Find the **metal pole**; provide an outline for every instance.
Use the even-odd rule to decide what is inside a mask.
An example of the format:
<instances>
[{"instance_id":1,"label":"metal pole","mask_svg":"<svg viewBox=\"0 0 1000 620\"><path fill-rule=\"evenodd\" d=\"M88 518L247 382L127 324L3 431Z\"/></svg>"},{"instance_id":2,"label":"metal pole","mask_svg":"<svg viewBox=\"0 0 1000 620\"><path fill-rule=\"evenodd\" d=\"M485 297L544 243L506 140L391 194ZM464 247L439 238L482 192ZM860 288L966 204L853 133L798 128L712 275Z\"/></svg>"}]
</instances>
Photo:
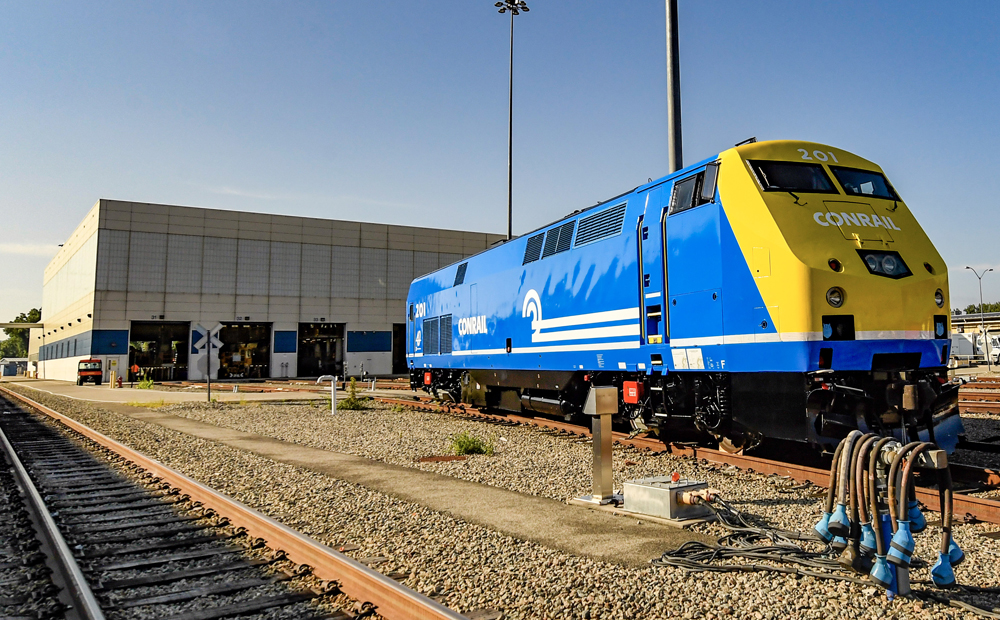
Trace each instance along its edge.
<instances>
[{"instance_id":1,"label":"metal pole","mask_svg":"<svg viewBox=\"0 0 1000 620\"><path fill-rule=\"evenodd\" d=\"M336 414L336 385L337 377L330 375L322 375L317 379L316 383L318 384L325 380L331 380L331 414Z\"/></svg>"},{"instance_id":2,"label":"metal pole","mask_svg":"<svg viewBox=\"0 0 1000 620\"><path fill-rule=\"evenodd\" d=\"M592 495L595 501L602 503L613 498L613 481L612 458L613 451L611 414L604 414L592 416L593 470L593 480Z\"/></svg>"},{"instance_id":3,"label":"metal pole","mask_svg":"<svg viewBox=\"0 0 1000 620\"><path fill-rule=\"evenodd\" d=\"M979 280L980 300L979 310L981 322L981 332L983 336L986 353L986 359L988 366L988 372L992 372L992 365L990 353L990 345L988 335L985 328L984 311L984 306L982 290L982 279L987 272L993 271L993 268L985 269L981 276L975 269L967 265L965 269L972 270Z\"/></svg>"},{"instance_id":4,"label":"metal pole","mask_svg":"<svg viewBox=\"0 0 1000 620\"><path fill-rule=\"evenodd\" d=\"M508 147L508 215L507 238L508 240L512 239L512 119L513 91L513 58L514 14L512 10L510 13L510 49L509 72L509 100Z\"/></svg>"},{"instance_id":5,"label":"metal pole","mask_svg":"<svg viewBox=\"0 0 1000 620\"><path fill-rule=\"evenodd\" d=\"M666 20L667 68L668 126L668 138L669 172L675 172L683 167L682 144L679 44L677 9L677 0L665 0Z\"/></svg>"},{"instance_id":6,"label":"metal pole","mask_svg":"<svg viewBox=\"0 0 1000 620\"><path fill-rule=\"evenodd\" d=\"M982 290L982 277L985 276L986 271L984 271L982 276L976 275L979 279L980 305L981 330L983 334L986 351L986 355L988 367L988 372L992 372L990 349L990 343L987 331L985 330L984 311L984 306Z\"/></svg>"}]
</instances>

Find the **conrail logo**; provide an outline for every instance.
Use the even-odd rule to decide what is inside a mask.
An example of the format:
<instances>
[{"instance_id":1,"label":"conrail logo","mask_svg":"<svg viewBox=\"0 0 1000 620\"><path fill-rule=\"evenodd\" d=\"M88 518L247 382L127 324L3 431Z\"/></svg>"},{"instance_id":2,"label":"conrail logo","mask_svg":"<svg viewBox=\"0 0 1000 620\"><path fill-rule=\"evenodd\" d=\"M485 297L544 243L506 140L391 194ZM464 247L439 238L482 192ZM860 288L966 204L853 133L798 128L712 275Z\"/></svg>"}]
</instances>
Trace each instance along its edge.
<instances>
[{"instance_id":1,"label":"conrail logo","mask_svg":"<svg viewBox=\"0 0 1000 620\"><path fill-rule=\"evenodd\" d=\"M813 218L817 224L826 227L831 225L841 226L845 225L849 226L868 227L876 228L881 227L888 229L900 231L900 230L887 215L880 217L875 214L836 212L815 212Z\"/></svg>"},{"instance_id":2,"label":"conrail logo","mask_svg":"<svg viewBox=\"0 0 1000 620\"><path fill-rule=\"evenodd\" d=\"M459 319L458 326L458 331L461 336L483 334L487 333L487 323L485 314L478 316L463 318Z\"/></svg>"}]
</instances>

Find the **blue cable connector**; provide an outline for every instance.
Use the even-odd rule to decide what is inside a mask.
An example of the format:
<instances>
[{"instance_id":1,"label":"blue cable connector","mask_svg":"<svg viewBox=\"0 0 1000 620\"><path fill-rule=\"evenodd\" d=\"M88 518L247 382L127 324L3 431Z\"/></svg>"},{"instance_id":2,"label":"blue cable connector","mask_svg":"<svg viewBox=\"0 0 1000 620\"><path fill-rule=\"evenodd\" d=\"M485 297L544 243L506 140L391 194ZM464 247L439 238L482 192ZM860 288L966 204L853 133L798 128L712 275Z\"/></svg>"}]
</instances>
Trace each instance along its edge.
<instances>
[{"instance_id":1,"label":"blue cable connector","mask_svg":"<svg viewBox=\"0 0 1000 620\"><path fill-rule=\"evenodd\" d=\"M887 556L887 560L892 563L902 567L908 567L910 562L915 545L915 542L910 530L910 523L905 520L897 520L897 530L891 539L890 548Z\"/></svg>"}]
</instances>

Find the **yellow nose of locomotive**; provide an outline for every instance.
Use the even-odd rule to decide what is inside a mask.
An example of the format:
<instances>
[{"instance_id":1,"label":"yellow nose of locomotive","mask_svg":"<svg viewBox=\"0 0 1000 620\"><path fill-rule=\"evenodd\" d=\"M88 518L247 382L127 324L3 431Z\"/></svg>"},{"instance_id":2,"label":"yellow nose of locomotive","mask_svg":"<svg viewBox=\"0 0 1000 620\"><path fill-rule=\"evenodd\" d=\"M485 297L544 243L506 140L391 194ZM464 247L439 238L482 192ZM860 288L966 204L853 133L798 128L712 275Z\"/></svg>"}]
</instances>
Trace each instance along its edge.
<instances>
[{"instance_id":1,"label":"yellow nose of locomotive","mask_svg":"<svg viewBox=\"0 0 1000 620\"><path fill-rule=\"evenodd\" d=\"M905 340L942 338L948 335L949 300L946 264L878 165L846 151L820 144L790 140L746 144L723 153L719 182L720 195L734 233L764 301L769 308L781 340Z\"/></svg>"}]
</instances>

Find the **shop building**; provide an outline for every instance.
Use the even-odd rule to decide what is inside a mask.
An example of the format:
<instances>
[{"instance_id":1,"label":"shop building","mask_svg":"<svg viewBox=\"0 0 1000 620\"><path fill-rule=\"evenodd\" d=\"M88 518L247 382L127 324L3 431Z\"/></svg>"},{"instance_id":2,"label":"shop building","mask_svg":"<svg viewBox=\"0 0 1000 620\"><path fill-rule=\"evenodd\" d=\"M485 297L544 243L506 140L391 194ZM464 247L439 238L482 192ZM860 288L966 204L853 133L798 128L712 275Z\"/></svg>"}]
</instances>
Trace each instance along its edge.
<instances>
[{"instance_id":1,"label":"shop building","mask_svg":"<svg viewBox=\"0 0 1000 620\"><path fill-rule=\"evenodd\" d=\"M31 329L29 358L42 378L75 380L79 360L101 358L106 377L112 369L125 378L132 367L157 380L205 380L206 368L217 379L311 377L324 374L385 375L405 373L405 302L410 280L481 251L503 239L502 235L105 200L98 201L45 269L41 329Z\"/></svg>"}]
</instances>

